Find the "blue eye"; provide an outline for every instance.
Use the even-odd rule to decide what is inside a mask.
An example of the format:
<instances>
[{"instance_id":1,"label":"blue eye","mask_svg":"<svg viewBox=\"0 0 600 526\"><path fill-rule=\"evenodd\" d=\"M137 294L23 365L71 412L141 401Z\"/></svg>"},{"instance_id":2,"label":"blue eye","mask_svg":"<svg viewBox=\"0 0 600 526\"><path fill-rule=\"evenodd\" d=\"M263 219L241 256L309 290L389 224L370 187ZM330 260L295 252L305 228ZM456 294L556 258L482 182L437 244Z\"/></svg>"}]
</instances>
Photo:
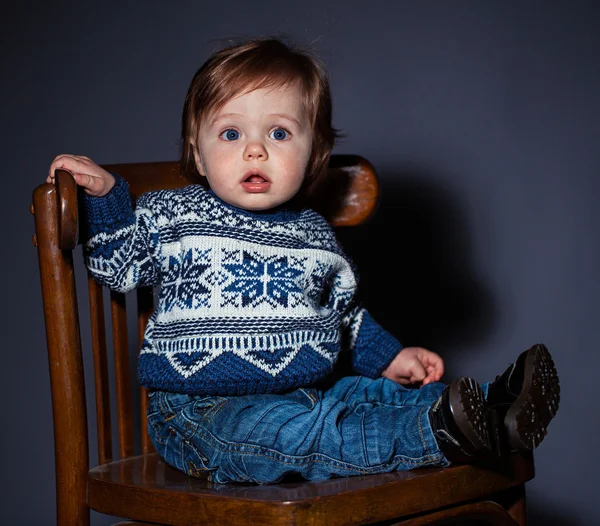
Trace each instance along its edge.
<instances>
[{"instance_id":1,"label":"blue eye","mask_svg":"<svg viewBox=\"0 0 600 526\"><path fill-rule=\"evenodd\" d=\"M240 136L240 134L237 130L233 129L228 129L221 133L221 138L222 138L227 141L233 141L237 140Z\"/></svg>"},{"instance_id":2,"label":"blue eye","mask_svg":"<svg viewBox=\"0 0 600 526\"><path fill-rule=\"evenodd\" d=\"M285 140L289 135L289 133L285 130L281 128L276 128L276 129L271 132L270 131L269 137L272 139L279 141Z\"/></svg>"}]
</instances>

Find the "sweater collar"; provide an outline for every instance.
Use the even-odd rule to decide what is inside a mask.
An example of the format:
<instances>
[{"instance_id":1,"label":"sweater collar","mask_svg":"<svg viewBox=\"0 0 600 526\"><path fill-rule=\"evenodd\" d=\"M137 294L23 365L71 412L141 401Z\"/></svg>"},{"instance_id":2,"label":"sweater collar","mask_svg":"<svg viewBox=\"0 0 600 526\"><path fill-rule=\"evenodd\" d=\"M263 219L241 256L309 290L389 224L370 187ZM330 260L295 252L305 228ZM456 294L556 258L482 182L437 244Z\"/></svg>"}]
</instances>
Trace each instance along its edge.
<instances>
[{"instance_id":1,"label":"sweater collar","mask_svg":"<svg viewBox=\"0 0 600 526\"><path fill-rule=\"evenodd\" d=\"M288 202L272 209L257 211L251 211L237 207L226 202L216 195L212 189L209 189L208 192L214 199L217 202L227 209L237 214L245 216L257 220L277 222L288 222L296 220L300 217L302 210L293 206Z\"/></svg>"}]
</instances>

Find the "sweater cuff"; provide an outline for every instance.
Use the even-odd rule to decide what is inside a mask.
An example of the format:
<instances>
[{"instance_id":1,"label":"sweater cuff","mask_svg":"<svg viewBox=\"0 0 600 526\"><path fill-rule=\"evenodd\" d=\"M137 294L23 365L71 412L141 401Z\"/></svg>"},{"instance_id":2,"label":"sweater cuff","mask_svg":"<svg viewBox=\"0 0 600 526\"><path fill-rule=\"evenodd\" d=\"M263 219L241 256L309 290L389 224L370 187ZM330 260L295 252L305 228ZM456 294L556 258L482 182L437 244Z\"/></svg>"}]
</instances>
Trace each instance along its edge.
<instances>
[{"instance_id":1,"label":"sweater cuff","mask_svg":"<svg viewBox=\"0 0 600 526\"><path fill-rule=\"evenodd\" d=\"M121 177L113 173L115 180L115 184L105 196L101 197L95 197L84 193L83 208L87 218L88 239L98 234L114 230L119 227L126 226L136 221L131 200L128 183Z\"/></svg>"},{"instance_id":2,"label":"sweater cuff","mask_svg":"<svg viewBox=\"0 0 600 526\"><path fill-rule=\"evenodd\" d=\"M374 379L378 378L396 356L402 349L400 342L390 333L384 329L372 318L368 312L365 312L357 339L355 343L355 350L361 350L357 354L354 360L354 369L360 374Z\"/></svg>"}]
</instances>

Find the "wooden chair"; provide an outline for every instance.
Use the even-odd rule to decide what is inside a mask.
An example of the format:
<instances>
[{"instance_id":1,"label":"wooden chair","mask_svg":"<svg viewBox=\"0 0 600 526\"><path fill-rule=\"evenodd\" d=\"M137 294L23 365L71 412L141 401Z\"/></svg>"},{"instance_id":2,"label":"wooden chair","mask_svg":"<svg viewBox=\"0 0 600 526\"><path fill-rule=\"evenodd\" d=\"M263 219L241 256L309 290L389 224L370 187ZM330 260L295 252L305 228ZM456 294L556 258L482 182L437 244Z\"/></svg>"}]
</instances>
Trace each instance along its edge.
<instances>
[{"instance_id":1,"label":"wooden chair","mask_svg":"<svg viewBox=\"0 0 600 526\"><path fill-rule=\"evenodd\" d=\"M383 524L425 525L466 518L483 520L501 526L526 524L524 483L534 477L532 455L513 455L500 466L461 466L334 479L318 482L291 482L270 486L244 485L213 485L206 480L189 477L167 466L154 451L145 430L146 392L141 390L141 422L134 424L130 381L130 354L125 296L110 292L114 379L117 415L111 419L107 346L102 287L88 279L92 340L84 352L93 352L99 466L90 468L85 383L78 305L86 293L76 290L73 256L79 233L78 190L69 171L57 171L56 185L42 184L34 190L31 210L35 217L34 243L38 251L50 371L55 441L57 524L61 526L88 526L91 508L101 513L142 522L119 522L120 526L136 524L195 525L310 525ZM362 157L333 155L330 167L332 184L320 209L335 226L352 226L366 221L377 205L379 186L374 168ZM128 180L134 198L146 191L186 185L180 176L177 162L106 165ZM137 333L141 335L153 307L152 289L137 289ZM113 458L112 425L118 423L118 458ZM141 452L134 454L134 431L141 429Z\"/></svg>"}]
</instances>

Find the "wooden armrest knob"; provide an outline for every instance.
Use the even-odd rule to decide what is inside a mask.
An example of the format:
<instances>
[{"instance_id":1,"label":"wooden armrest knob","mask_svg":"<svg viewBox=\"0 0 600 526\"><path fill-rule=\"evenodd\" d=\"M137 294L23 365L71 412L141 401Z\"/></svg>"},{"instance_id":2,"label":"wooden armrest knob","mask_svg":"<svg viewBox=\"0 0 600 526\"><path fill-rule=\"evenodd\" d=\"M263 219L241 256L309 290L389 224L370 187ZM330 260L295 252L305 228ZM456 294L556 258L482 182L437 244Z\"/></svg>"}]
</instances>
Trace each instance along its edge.
<instances>
[{"instance_id":1,"label":"wooden armrest knob","mask_svg":"<svg viewBox=\"0 0 600 526\"><path fill-rule=\"evenodd\" d=\"M59 216L58 221L59 229L58 233L59 239L58 238L59 247L63 250L73 250L76 246L78 242L79 231L78 210L78 188L70 171L60 169L55 171L55 181L57 200L57 208Z\"/></svg>"}]
</instances>

